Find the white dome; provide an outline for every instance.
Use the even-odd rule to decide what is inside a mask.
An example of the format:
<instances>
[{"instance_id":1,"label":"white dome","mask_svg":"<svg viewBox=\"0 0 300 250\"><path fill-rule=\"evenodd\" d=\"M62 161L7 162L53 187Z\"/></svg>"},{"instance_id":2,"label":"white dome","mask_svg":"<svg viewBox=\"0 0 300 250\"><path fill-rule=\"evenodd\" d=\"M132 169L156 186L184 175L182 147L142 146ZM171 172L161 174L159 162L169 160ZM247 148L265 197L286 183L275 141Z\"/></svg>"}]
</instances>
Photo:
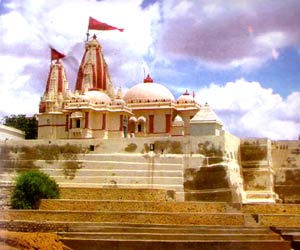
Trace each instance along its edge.
<instances>
[{"instance_id":1,"label":"white dome","mask_svg":"<svg viewBox=\"0 0 300 250\"><path fill-rule=\"evenodd\" d=\"M124 100L129 103L132 102L138 102L157 101L175 101L175 99L172 93L164 86L160 84L156 83L139 83L128 90L124 97Z\"/></svg>"},{"instance_id":2,"label":"white dome","mask_svg":"<svg viewBox=\"0 0 300 250\"><path fill-rule=\"evenodd\" d=\"M184 122L181 116L177 115L176 114L176 118L175 116L173 123L171 124L174 126L183 126L184 124Z\"/></svg>"},{"instance_id":3,"label":"white dome","mask_svg":"<svg viewBox=\"0 0 300 250\"><path fill-rule=\"evenodd\" d=\"M125 105L125 101L123 99L115 98L117 99L113 100L113 105L117 105L120 106Z\"/></svg>"},{"instance_id":4,"label":"white dome","mask_svg":"<svg viewBox=\"0 0 300 250\"><path fill-rule=\"evenodd\" d=\"M88 90L90 91L85 92L83 96L82 97L84 100L89 101L95 104L110 104L111 102L111 98L105 93L101 91L97 90Z\"/></svg>"},{"instance_id":5,"label":"white dome","mask_svg":"<svg viewBox=\"0 0 300 250\"><path fill-rule=\"evenodd\" d=\"M186 91L186 92L180 96L177 100L178 103L189 103L194 102L194 99L192 95L191 96L187 90Z\"/></svg>"}]
</instances>

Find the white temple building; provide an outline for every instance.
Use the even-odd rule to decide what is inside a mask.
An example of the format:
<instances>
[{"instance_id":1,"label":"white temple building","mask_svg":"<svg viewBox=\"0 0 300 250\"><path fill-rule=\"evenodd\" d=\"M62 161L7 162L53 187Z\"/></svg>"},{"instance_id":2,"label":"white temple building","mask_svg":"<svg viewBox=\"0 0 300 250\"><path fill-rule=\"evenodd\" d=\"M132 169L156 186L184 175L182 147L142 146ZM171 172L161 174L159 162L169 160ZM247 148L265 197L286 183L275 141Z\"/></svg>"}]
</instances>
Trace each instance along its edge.
<instances>
[{"instance_id":1,"label":"white temple building","mask_svg":"<svg viewBox=\"0 0 300 250\"><path fill-rule=\"evenodd\" d=\"M135 85L123 96L121 89L116 91L110 79L108 68L102 53L102 48L95 35L92 39L86 42L84 54L79 69L74 93L70 91L64 67L59 60L51 65L45 91L40 104L38 119L38 139L45 139L101 138L111 138L157 136L215 135L220 135L222 128L222 124L208 105L202 106L195 101L194 97L187 90L177 100L167 87L159 83L155 83L149 74L142 82Z\"/></svg>"}]
</instances>

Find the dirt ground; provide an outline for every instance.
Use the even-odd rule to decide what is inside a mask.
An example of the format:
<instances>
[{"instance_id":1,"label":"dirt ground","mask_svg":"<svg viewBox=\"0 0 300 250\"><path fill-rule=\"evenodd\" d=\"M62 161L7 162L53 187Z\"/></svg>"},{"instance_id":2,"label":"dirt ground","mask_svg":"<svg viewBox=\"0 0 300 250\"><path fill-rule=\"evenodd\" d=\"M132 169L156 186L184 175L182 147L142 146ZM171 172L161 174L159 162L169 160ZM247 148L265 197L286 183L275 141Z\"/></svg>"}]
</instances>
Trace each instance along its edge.
<instances>
[{"instance_id":1,"label":"dirt ground","mask_svg":"<svg viewBox=\"0 0 300 250\"><path fill-rule=\"evenodd\" d=\"M61 242L56 234L46 233L31 233L15 232L0 230L0 249L3 250L21 250L19 249L26 250L50 250L48 249L57 250L70 250L72 249L66 246Z\"/></svg>"}]
</instances>

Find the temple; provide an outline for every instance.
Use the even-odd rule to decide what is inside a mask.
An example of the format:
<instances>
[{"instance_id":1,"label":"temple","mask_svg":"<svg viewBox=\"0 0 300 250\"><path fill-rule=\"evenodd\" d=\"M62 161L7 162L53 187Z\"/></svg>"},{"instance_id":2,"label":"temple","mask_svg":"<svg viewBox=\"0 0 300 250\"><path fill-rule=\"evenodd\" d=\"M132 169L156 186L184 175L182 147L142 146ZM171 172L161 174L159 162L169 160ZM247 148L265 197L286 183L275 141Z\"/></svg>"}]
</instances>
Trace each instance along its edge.
<instances>
[{"instance_id":1,"label":"temple","mask_svg":"<svg viewBox=\"0 0 300 250\"><path fill-rule=\"evenodd\" d=\"M285 166L290 166L292 158L298 165L298 141L272 141L267 138L251 138L241 139L224 130L222 122L207 103L202 105L196 102L194 94L190 94L188 90L176 99L167 87L154 81L150 75L132 87L123 95L121 89L115 89L110 79L110 74L102 52L102 48L95 35L85 42L85 48L78 72L75 88L73 93L69 88L65 70L59 58L50 65L50 70L44 94L41 100L38 118L38 139L58 143L62 139L71 143L85 145L98 152L95 146L101 144L103 148L99 152L113 155L113 159L118 159L119 153L125 151L128 157L133 157L129 152L140 152L134 161L142 162L144 157L151 159L152 168L162 168L159 163L167 153L166 164L170 164L170 170L175 171L172 161L178 162L178 156L182 157L178 179L171 177L163 184L164 174L156 176L144 183L131 177L121 176L129 182L121 184L130 188L133 182L146 188L154 188L175 189L178 200L197 200L206 199L218 201L226 201L242 203L295 201L299 198L291 198L287 191L298 187L294 179L290 180L289 173ZM112 165L116 169L128 160L121 158ZM113 181L121 185L115 178L110 176L106 181ZM152 172L148 169L145 173L150 176ZM153 153L149 157L151 143ZM282 154L279 152L289 150L289 153ZM153 163L155 157L160 160ZM105 186L107 183L96 183ZM131 166L127 169L132 171ZM101 159L99 155L97 162Z\"/></svg>"},{"instance_id":2,"label":"temple","mask_svg":"<svg viewBox=\"0 0 300 250\"><path fill-rule=\"evenodd\" d=\"M195 101L193 94L186 90L177 100L167 87L154 81L149 74L142 82L131 87L123 97L121 88L116 91L110 79L108 68L103 55L101 46L94 34L92 40L85 42L85 49L78 73L74 92L70 92L65 70L59 59L51 65L45 91L40 104L38 139L112 138L158 136L216 135L220 135L222 131L222 124L216 115L206 103L203 107Z\"/></svg>"},{"instance_id":3,"label":"temple","mask_svg":"<svg viewBox=\"0 0 300 250\"><path fill-rule=\"evenodd\" d=\"M103 249L136 250L140 249L151 250L187 249L234 250L247 249L300 250L300 145L299 140L289 141L273 141L267 138L238 138L225 130L221 121L208 104L199 104L188 90L176 99L167 87L154 81L150 74L123 94L121 89L116 89L110 79L109 71L96 36L85 42L85 48L79 68L74 91L70 91L64 67L60 59L65 55L51 52L52 61L44 93L39 105L38 124L38 140L13 140L8 134L15 136L16 131L8 131L5 127L0 146L0 210L1 227L14 231L55 232L70 248L84 250ZM55 180L60 187L60 199L42 199L37 210L11 210L11 195L18 173L30 170L41 170ZM112 29L116 28L92 19L91 28Z\"/></svg>"}]
</instances>

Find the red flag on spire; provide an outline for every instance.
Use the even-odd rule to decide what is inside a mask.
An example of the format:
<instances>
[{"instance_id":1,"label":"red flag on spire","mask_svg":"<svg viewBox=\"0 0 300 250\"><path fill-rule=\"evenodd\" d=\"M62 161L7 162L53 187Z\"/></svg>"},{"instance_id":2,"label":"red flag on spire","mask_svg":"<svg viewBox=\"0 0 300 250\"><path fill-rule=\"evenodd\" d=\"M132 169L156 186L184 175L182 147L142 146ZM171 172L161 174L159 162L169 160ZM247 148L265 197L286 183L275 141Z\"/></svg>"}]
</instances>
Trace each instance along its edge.
<instances>
[{"instance_id":1,"label":"red flag on spire","mask_svg":"<svg viewBox=\"0 0 300 250\"><path fill-rule=\"evenodd\" d=\"M99 30L118 30L123 33L124 29L118 28L107 24L99 21L91 17L89 17L89 22L88 29Z\"/></svg>"},{"instance_id":2,"label":"red flag on spire","mask_svg":"<svg viewBox=\"0 0 300 250\"><path fill-rule=\"evenodd\" d=\"M51 60L57 60L65 57L65 55L52 48L50 48L51 50Z\"/></svg>"}]
</instances>

